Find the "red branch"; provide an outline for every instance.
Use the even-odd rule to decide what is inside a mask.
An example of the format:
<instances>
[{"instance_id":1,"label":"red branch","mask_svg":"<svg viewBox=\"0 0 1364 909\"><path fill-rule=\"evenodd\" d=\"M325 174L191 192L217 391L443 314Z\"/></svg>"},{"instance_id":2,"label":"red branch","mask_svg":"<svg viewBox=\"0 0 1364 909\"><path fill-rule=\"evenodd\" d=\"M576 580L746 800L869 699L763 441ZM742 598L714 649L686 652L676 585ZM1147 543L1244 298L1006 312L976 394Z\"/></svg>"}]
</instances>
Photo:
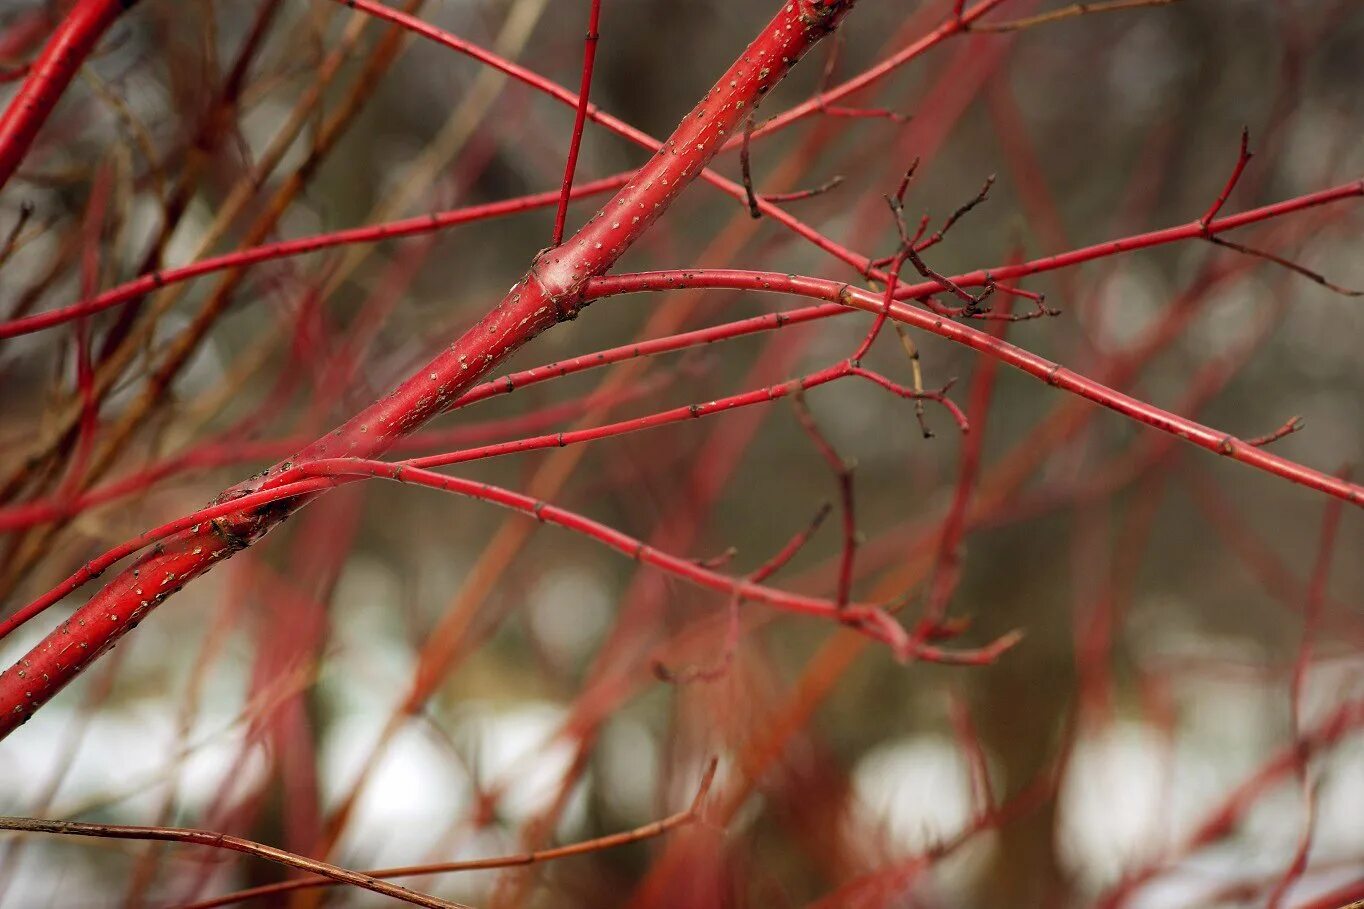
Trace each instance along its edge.
<instances>
[{"instance_id":1,"label":"red branch","mask_svg":"<svg viewBox=\"0 0 1364 909\"><path fill-rule=\"evenodd\" d=\"M275 486L292 467L339 456L373 458L441 412L501 360L556 322L575 318L583 304L587 280L608 271L702 171L753 104L778 83L810 48L837 26L856 0L814 0L808 3L783 3L775 16L678 127L668 141L576 235L560 247L542 252L505 297L459 338L397 388L291 458L222 494L217 501L226 503ZM226 515L167 540L113 580L9 670L0 673L0 735L8 734L118 640L154 603L138 590L172 592L254 542L311 499L308 495ZM393 13L374 3L352 0L353 5Z\"/></svg>"},{"instance_id":2,"label":"red branch","mask_svg":"<svg viewBox=\"0 0 1364 909\"><path fill-rule=\"evenodd\" d=\"M379 879L375 877L295 854L261 843L224 833L186 828L93 824L70 821L8 817L0 817L0 829L25 832L36 832L97 838L180 843L234 851L321 876L328 880L375 892L406 903L437 909L469 909L465 905L436 898Z\"/></svg>"},{"instance_id":3,"label":"red branch","mask_svg":"<svg viewBox=\"0 0 1364 909\"><path fill-rule=\"evenodd\" d=\"M61 22L39 57L30 68L28 76L0 118L0 188L4 187L28 152L40 128L46 121L69 84L105 32L121 14L133 6L137 0L80 0Z\"/></svg>"},{"instance_id":4,"label":"red branch","mask_svg":"<svg viewBox=\"0 0 1364 909\"><path fill-rule=\"evenodd\" d=\"M584 59L574 123L555 220L551 245L556 247L562 242L568 205L586 119L596 51L599 39L599 28L601 0L591 0L588 29L585 36Z\"/></svg>"},{"instance_id":5,"label":"red branch","mask_svg":"<svg viewBox=\"0 0 1364 909\"><path fill-rule=\"evenodd\" d=\"M385 479L445 491L498 505L580 534L633 559L706 589L727 593L787 611L839 620L891 645L901 660L920 652L911 648L907 633L873 605L830 602L761 585L750 580L730 578L699 562L673 555L594 520L523 493L464 478L447 476L407 463L345 457L316 460L293 467L278 475L276 484L236 500L214 505L146 532L110 550L85 565L65 581L17 612L6 624L18 624L46 608L130 554L188 529L190 537L206 538L218 522L247 507L265 514L267 506L310 496L324 490L366 478ZM149 611L179 589L171 572L157 585L136 569L131 573L138 602L129 614L110 613L97 617L112 625L135 626ZM19 679L32 678L22 663L16 674ZM72 633L68 621L60 633L69 637ZM86 627L77 616L78 634Z\"/></svg>"},{"instance_id":6,"label":"red branch","mask_svg":"<svg viewBox=\"0 0 1364 909\"><path fill-rule=\"evenodd\" d=\"M1139 422L1182 438L1190 443L1359 506L1364 506L1364 488L1268 452L1237 438L1126 395L1042 357L967 326L897 301L890 309L891 319L920 328L995 358L1052 385L1098 403ZM881 295L827 279L766 272L723 269L696 269L603 277L590 281L588 295L593 299L623 293L697 288L726 289L792 294L830 301L877 315L884 309ZM911 288L896 295L914 297L920 295ZM1053 257L1052 261L1078 256L1079 252ZM1022 266L1000 269L1007 273Z\"/></svg>"}]
</instances>

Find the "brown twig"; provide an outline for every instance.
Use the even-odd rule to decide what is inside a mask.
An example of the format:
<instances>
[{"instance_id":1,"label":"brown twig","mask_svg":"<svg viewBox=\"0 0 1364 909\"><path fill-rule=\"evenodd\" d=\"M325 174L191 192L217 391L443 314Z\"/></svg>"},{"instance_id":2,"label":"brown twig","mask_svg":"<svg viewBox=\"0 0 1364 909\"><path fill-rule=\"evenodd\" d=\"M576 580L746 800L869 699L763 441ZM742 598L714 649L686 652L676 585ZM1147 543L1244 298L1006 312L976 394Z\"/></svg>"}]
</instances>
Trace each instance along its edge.
<instances>
[{"instance_id":1,"label":"brown twig","mask_svg":"<svg viewBox=\"0 0 1364 909\"><path fill-rule=\"evenodd\" d=\"M167 841L232 850L322 876L331 883L355 886L412 904L435 909L470 909L462 904L435 898L382 880L375 876L353 871L253 841L223 833L185 828L94 824L70 821L12 817L0 817L0 830L47 833L107 839L125 839L145 841Z\"/></svg>"},{"instance_id":2,"label":"brown twig","mask_svg":"<svg viewBox=\"0 0 1364 909\"><path fill-rule=\"evenodd\" d=\"M1094 0L1094 2L1079 2L1067 7L1017 19L995 23L977 22L970 26L970 31L993 32L1004 32L1015 31L1048 24L1095 13L1112 12L1140 8L1165 6L1174 4L1180 0Z\"/></svg>"},{"instance_id":3,"label":"brown twig","mask_svg":"<svg viewBox=\"0 0 1364 909\"><path fill-rule=\"evenodd\" d=\"M564 846L490 858L369 870L365 874L376 880L399 877L410 877L524 866L597 852L659 837L675 829L703 821L706 802L715 776L718 760L712 757L707 765L696 793L687 809L664 818L627 831L595 838ZM329 879L306 879L288 881L237 891L182 907L182 909L213 909L275 894L335 886L337 882Z\"/></svg>"},{"instance_id":4,"label":"brown twig","mask_svg":"<svg viewBox=\"0 0 1364 909\"><path fill-rule=\"evenodd\" d=\"M1364 290L1354 290L1332 282L1319 273L1289 259L1267 251L1261 250L1216 236L1207 236L1208 242L1227 248L1246 255L1265 260L1298 274L1338 294L1350 297L1364 296Z\"/></svg>"}]
</instances>

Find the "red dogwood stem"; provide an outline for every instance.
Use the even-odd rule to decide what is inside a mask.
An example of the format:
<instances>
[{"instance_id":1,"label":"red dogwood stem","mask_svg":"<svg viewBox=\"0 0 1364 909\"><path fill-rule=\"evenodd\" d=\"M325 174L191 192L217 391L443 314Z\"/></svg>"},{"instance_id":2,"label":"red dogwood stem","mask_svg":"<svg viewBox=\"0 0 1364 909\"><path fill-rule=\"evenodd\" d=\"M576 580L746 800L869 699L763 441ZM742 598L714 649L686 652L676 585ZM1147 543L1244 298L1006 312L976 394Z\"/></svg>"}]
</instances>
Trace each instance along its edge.
<instances>
[{"instance_id":1,"label":"red dogwood stem","mask_svg":"<svg viewBox=\"0 0 1364 909\"><path fill-rule=\"evenodd\" d=\"M557 322L577 317L588 280L607 271L700 173L755 105L815 43L835 28L857 0L784 0L778 13L686 117L665 144L581 230L561 246L539 253L529 270L492 309L442 353L380 400L287 460L221 494L216 501L227 502L268 488L297 465L337 457L373 458L441 412L511 352ZM219 561L250 545L312 498L301 496L214 519L164 542L120 574L10 669L0 673L0 737L15 729L156 606Z\"/></svg>"},{"instance_id":2,"label":"red dogwood stem","mask_svg":"<svg viewBox=\"0 0 1364 909\"><path fill-rule=\"evenodd\" d=\"M1294 462L1223 432L1138 400L992 335L922 309L897 301L889 307L889 317L977 350L1059 388L1085 398L1149 426L1171 434L1200 447L1358 506L1364 506L1364 487ZM624 293L709 288L790 294L834 302L874 314L885 312L884 295L827 279L769 272L729 269L688 269L604 277L592 280L586 294L593 299Z\"/></svg>"},{"instance_id":3,"label":"red dogwood stem","mask_svg":"<svg viewBox=\"0 0 1364 909\"><path fill-rule=\"evenodd\" d=\"M267 261L326 250L341 246L410 237L481 220L516 214L557 203L562 195L560 189L516 198L416 216L395 221L335 231L236 250L177 267L153 271L75 304L0 323L0 340L36 332L142 298L165 287L206 275ZM569 196L575 199L620 188L628 182L628 176L614 176L575 186Z\"/></svg>"},{"instance_id":4,"label":"red dogwood stem","mask_svg":"<svg viewBox=\"0 0 1364 909\"><path fill-rule=\"evenodd\" d=\"M39 57L31 67L26 79L0 119L0 189L6 184L28 152L37 134L80 67L89 56L102 36L117 18L135 4L138 0L80 0L58 26Z\"/></svg>"}]
</instances>

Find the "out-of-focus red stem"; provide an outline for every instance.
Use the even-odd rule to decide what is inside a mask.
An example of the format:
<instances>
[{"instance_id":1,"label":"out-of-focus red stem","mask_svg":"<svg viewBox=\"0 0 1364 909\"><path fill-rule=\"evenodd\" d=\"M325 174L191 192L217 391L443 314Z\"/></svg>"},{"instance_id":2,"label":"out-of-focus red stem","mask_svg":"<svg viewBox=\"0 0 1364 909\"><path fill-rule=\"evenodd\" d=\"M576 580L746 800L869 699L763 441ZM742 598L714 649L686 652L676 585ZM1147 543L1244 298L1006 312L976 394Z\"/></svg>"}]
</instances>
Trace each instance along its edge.
<instances>
[{"instance_id":1,"label":"out-of-focus red stem","mask_svg":"<svg viewBox=\"0 0 1364 909\"><path fill-rule=\"evenodd\" d=\"M170 284L220 271L354 243L374 242L415 235L477 220L508 215L556 203L558 192L552 191L507 200L249 248L143 276L84 302L0 324L0 340L37 331L134 300ZM979 270L952 276L951 281L959 287L982 286L989 277L999 281L1060 269L1109 256L1205 236L1214 236L1252 224L1364 194L1364 180L1358 180L1208 222L1198 221L1108 241L1014 265ZM575 198L622 187L631 175L616 175L573 188ZM945 289L939 281L900 285L895 293L896 299L915 299Z\"/></svg>"},{"instance_id":2,"label":"out-of-focus red stem","mask_svg":"<svg viewBox=\"0 0 1364 909\"><path fill-rule=\"evenodd\" d=\"M415 467L431 468L516 453L578 444L699 418L751 405L773 401L854 375L853 370L845 360L834 365L797 379L696 404L685 405L605 425L543 435L411 459L405 462Z\"/></svg>"},{"instance_id":3,"label":"out-of-focus red stem","mask_svg":"<svg viewBox=\"0 0 1364 909\"><path fill-rule=\"evenodd\" d=\"M712 782L716 765L713 758L703 776L699 789L690 806L685 810L625 832L611 834L562 846L497 857L377 869L361 872L378 879L434 875L536 864L613 848L654 838L701 820L703 816L702 810ZM187 906L182 909L218 909L277 894L333 886L328 878L301 878L251 888L226 894Z\"/></svg>"},{"instance_id":4,"label":"out-of-focus red stem","mask_svg":"<svg viewBox=\"0 0 1364 909\"><path fill-rule=\"evenodd\" d=\"M1202 224L1207 224L1213 220L1226 202L1239 181L1249 161L1253 155L1249 150L1249 134L1248 129L1243 129L1241 137L1237 161L1223 189L1200 220Z\"/></svg>"},{"instance_id":5,"label":"out-of-focus red stem","mask_svg":"<svg viewBox=\"0 0 1364 909\"><path fill-rule=\"evenodd\" d=\"M15 831L48 833L109 839L139 840L181 843L235 851L327 878L339 883L375 892L406 903L437 909L470 909L465 905L436 898L366 875L250 840L220 832L183 828L95 824L70 821L5 817L0 820L0 829Z\"/></svg>"},{"instance_id":6,"label":"out-of-focus red stem","mask_svg":"<svg viewBox=\"0 0 1364 909\"><path fill-rule=\"evenodd\" d=\"M1207 222L1200 219L1185 224L1144 233L1081 248L1057 255L989 270L980 270L953 277L951 281L961 287L983 286L990 278L1001 281L1076 265L1104 257L1225 232L1259 222L1353 197L1364 196L1364 178ZM928 281L919 284L902 286L896 293L897 299L914 299L947 289L940 281Z\"/></svg>"},{"instance_id":7,"label":"out-of-focus red stem","mask_svg":"<svg viewBox=\"0 0 1364 909\"><path fill-rule=\"evenodd\" d=\"M812 414L797 397L797 415L804 430L834 475L838 485L843 536L837 587L837 603L841 607L850 601L857 544L857 535L854 488L853 483L853 464L843 458L821 431Z\"/></svg>"},{"instance_id":8,"label":"out-of-focus red stem","mask_svg":"<svg viewBox=\"0 0 1364 909\"><path fill-rule=\"evenodd\" d=\"M59 24L39 57L32 65L24 82L0 118L0 189L5 185L26 156L38 132L50 115L76 73L93 51L100 38L120 15L134 5L138 0L79 0Z\"/></svg>"}]
</instances>

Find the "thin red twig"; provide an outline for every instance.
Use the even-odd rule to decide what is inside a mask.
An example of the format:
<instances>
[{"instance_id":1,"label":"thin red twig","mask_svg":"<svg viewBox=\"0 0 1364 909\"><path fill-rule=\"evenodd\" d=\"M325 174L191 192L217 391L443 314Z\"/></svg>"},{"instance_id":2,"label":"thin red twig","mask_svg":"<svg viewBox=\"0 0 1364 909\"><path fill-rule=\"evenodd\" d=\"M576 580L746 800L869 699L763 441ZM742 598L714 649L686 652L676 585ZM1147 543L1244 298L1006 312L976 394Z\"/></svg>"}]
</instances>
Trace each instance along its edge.
<instances>
[{"instance_id":1,"label":"thin red twig","mask_svg":"<svg viewBox=\"0 0 1364 909\"><path fill-rule=\"evenodd\" d=\"M891 317L984 353L1058 388L1079 395L1151 427L1176 435L1198 446L1359 506L1364 505L1364 488L1250 445L1246 442L1117 391L1054 362L952 320L898 302L892 305ZM630 292L675 290L682 288L722 288L793 294L833 301L874 314L882 308L878 294L826 279L767 272L723 269L699 269L606 276L589 281L588 296L595 298ZM1081 257L1083 251L1049 259L1053 262ZM897 296L917 296L913 287L901 289ZM1175 234L1188 228L1175 228Z\"/></svg>"},{"instance_id":2,"label":"thin red twig","mask_svg":"<svg viewBox=\"0 0 1364 909\"><path fill-rule=\"evenodd\" d=\"M686 809L664 818L622 833L611 834L563 846L489 858L367 870L364 874L376 879L423 876L512 867L542 863L615 848L659 837L676 829L701 822L711 786L714 779L717 762L712 758L704 772L696 794ZM182 909L213 909L277 894L335 886L335 882L326 878L285 881L237 891L189 905Z\"/></svg>"},{"instance_id":3,"label":"thin red twig","mask_svg":"<svg viewBox=\"0 0 1364 909\"><path fill-rule=\"evenodd\" d=\"M538 255L523 278L473 326L397 388L280 465L224 494L228 501L275 485L299 465L343 455L370 458L383 452L399 438L416 431L508 355L557 322L577 317L589 278L606 272L704 170L743 115L742 109L777 84L813 45L835 29L856 0L824 0L811 12L795 4L785 4L677 128L671 137L610 201L565 244ZM307 499L288 505L225 515L209 529L181 534L116 578L0 678L0 732L8 734L132 627L127 617L147 611L137 590L149 582L157 591L176 589L211 569L217 562L259 539ZM491 55L371 0L345 0L349 4L485 60ZM498 58L498 68L518 78L530 78L526 71ZM548 88L558 98L563 89Z\"/></svg>"},{"instance_id":4,"label":"thin red twig","mask_svg":"<svg viewBox=\"0 0 1364 909\"><path fill-rule=\"evenodd\" d=\"M568 205L570 197L586 119L596 51L600 36L599 32L601 0L591 0L588 28L584 40L584 55L574 123L554 225L551 246L559 246L563 238Z\"/></svg>"}]
</instances>

